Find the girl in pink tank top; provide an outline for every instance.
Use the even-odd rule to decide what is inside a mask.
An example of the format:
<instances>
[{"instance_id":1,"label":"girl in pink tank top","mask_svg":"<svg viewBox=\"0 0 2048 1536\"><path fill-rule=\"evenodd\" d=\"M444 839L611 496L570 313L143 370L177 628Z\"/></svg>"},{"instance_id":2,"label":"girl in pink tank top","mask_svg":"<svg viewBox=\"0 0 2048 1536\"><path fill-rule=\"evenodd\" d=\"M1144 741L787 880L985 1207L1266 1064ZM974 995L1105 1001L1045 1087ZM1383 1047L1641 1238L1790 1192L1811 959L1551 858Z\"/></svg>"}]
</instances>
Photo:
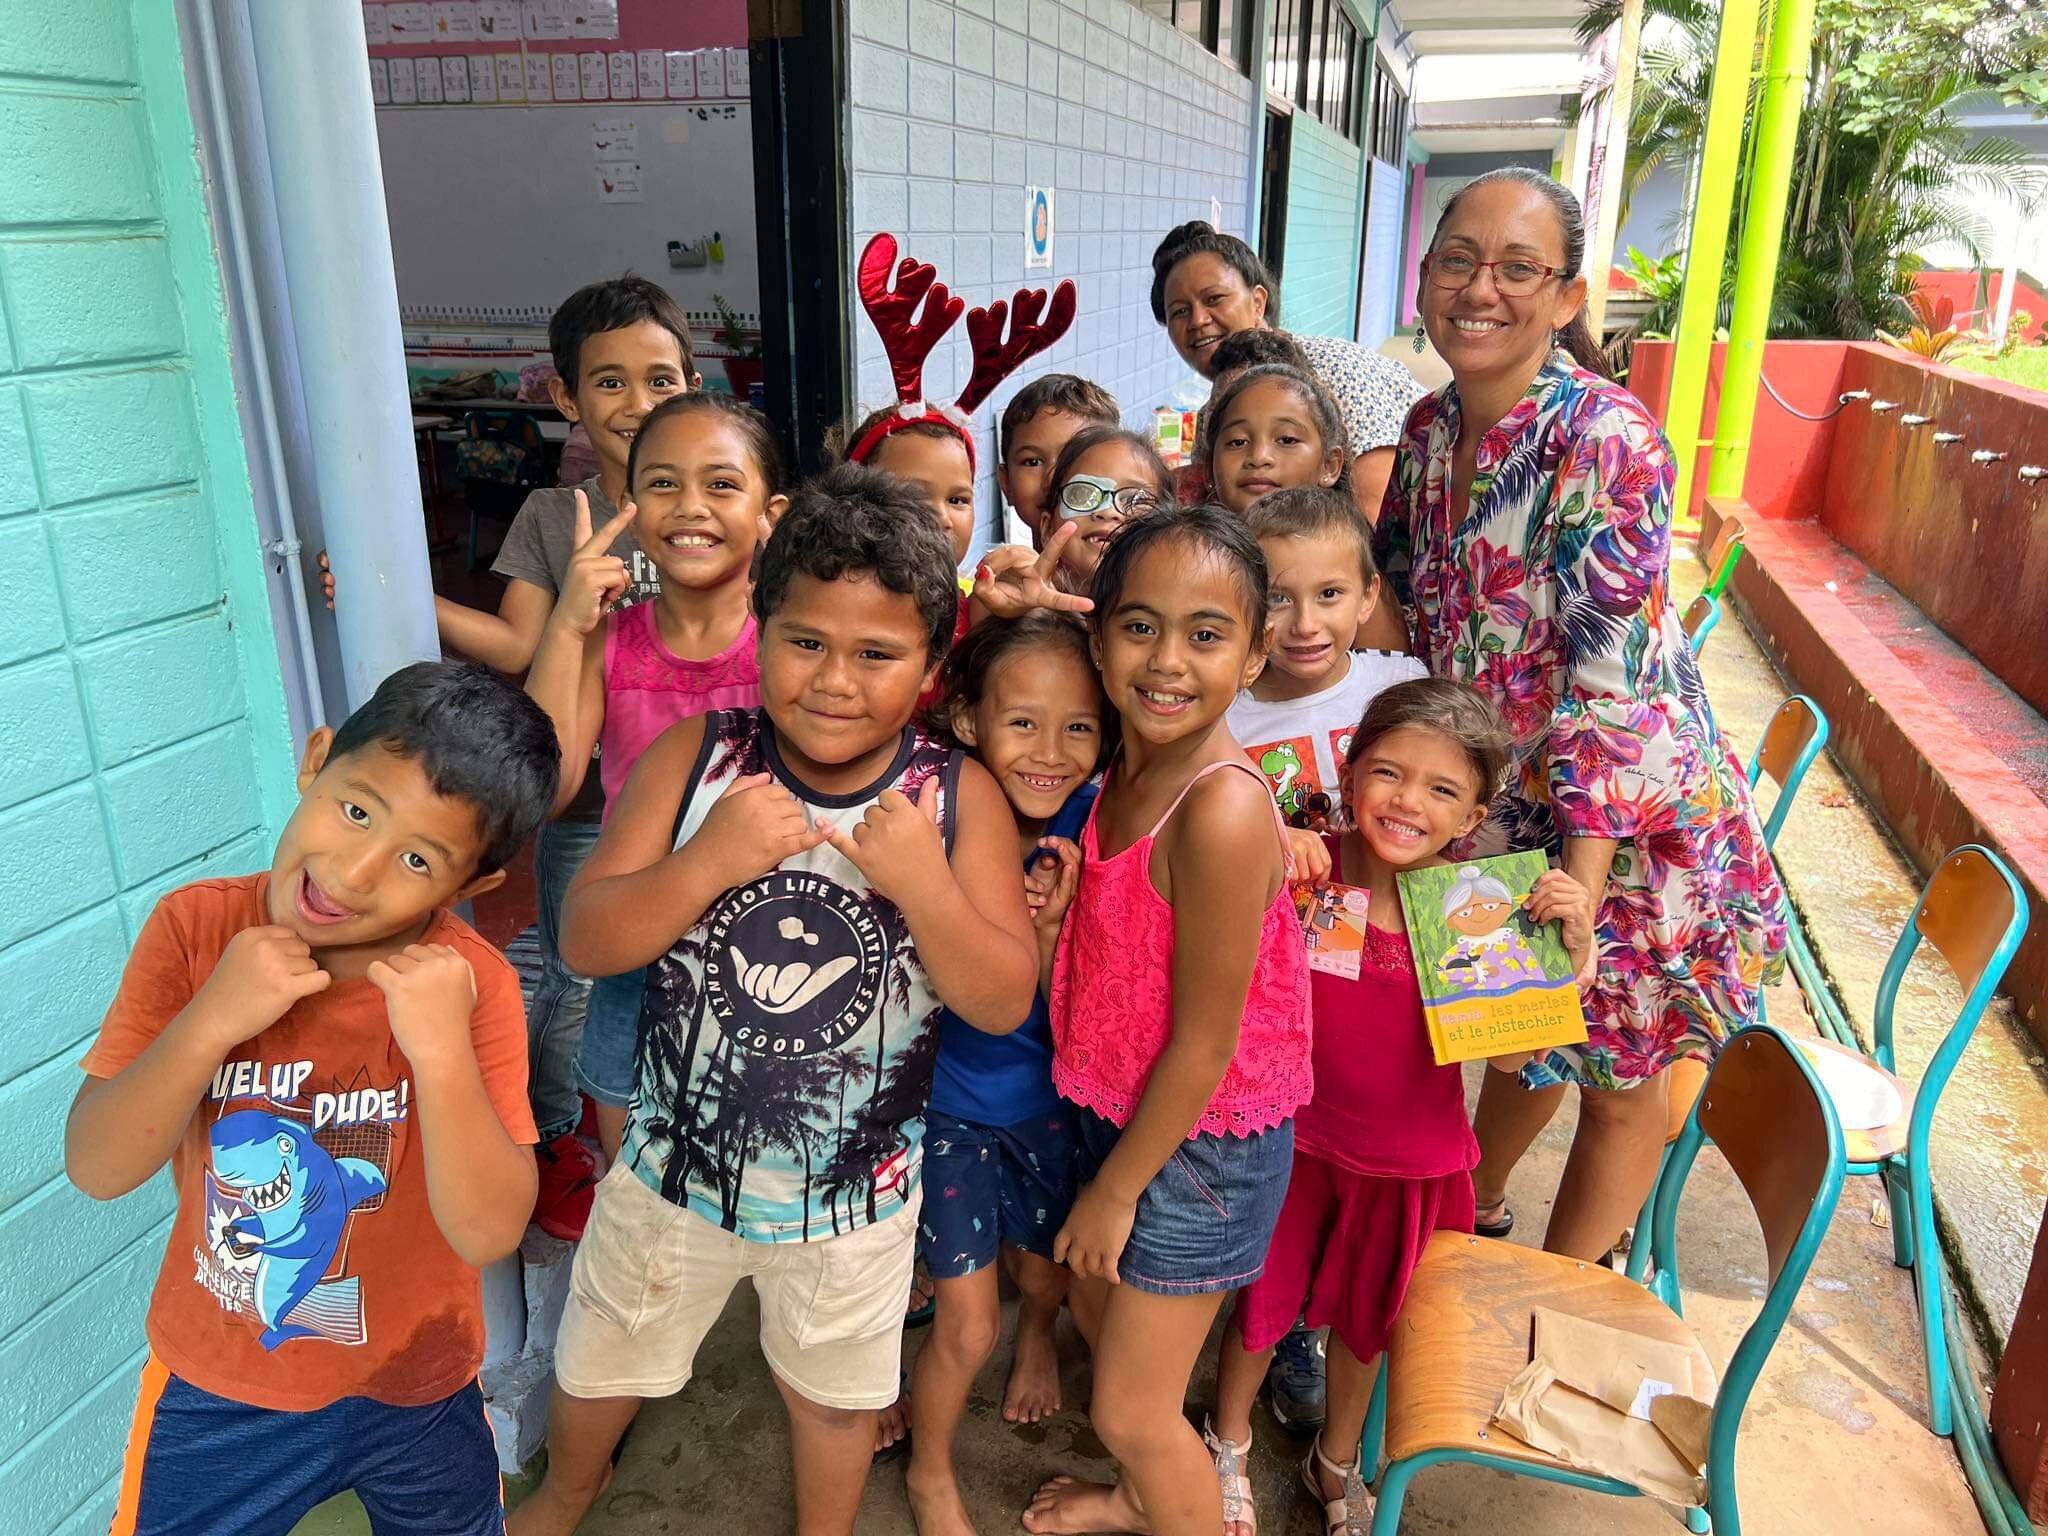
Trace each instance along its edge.
<instances>
[{"instance_id":1,"label":"girl in pink tank top","mask_svg":"<svg viewBox=\"0 0 2048 1536\"><path fill-rule=\"evenodd\" d=\"M585 497L577 493L577 546L528 674L526 689L554 721L563 756L557 815L576 798L597 750L608 810L638 758L664 729L692 715L759 705L756 625L749 608L754 551L788 503L780 451L765 417L727 395L697 392L669 397L642 419L629 454L626 492L619 516L593 532ZM600 1142L616 1158L625 1125L640 997L640 973L595 979L576 1055L577 1083L596 1103ZM627 522L659 573L659 594L630 608L610 609L629 584L626 565L609 550Z\"/></svg>"},{"instance_id":2,"label":"girl in pink tank top","mask_svg":"<svg viewBox=\"0 0 2048 1536\"><path fill-rule=\"evenodd\" d=\"M1074 1272L1073 1306L1095 1348L1094 1426L1123 1466L1116 1488L1057 1478L1042 1487L1023 1519L1027 1530L1134 1529L1213 1536L1223 1527L1219 1486L1203 1441L1181 1417L1188 1381L1223 1295L1259 1275L1294 1156L1292 1114L1310 1094L1309 986L1305 952L1287 886L1285 836L1269 792L1224 725L1225 710L1262 662L1267 606L1265 561L1240 520L1212 506L1158 509L1128 524L1106 550L1093 584L1095 647L1107 695L1121 715L1121 749L1083 833L1083 867L1055 955L1050 999L1058 1091L1078 1106L1080 1191L1053 1251Z\"/></svg>"},{"instance_id":3,"label":"girl in pink tank top","mask_svg":"<svg viewBox=\"0 0 2048 1536\"><path fill-rule=\"evenodd\" d=\"M749 609L753 553L787 503L780 452L764 417L728 395L700 392L670 397L640 423L629 458L626 498L616 519L592 531L584 498L578 496L577 547L528 675L527 690L554 720L563 756L557 811L572 801L598 748L607 801L619 792L633 763L660 732L681 719L718 709L754 707L759 701L754 622ZM660 573L660 592L648 602L611 613L611 603L626 590L628 572L609 549L627 522Z\"/></svg>"}]
</instances>

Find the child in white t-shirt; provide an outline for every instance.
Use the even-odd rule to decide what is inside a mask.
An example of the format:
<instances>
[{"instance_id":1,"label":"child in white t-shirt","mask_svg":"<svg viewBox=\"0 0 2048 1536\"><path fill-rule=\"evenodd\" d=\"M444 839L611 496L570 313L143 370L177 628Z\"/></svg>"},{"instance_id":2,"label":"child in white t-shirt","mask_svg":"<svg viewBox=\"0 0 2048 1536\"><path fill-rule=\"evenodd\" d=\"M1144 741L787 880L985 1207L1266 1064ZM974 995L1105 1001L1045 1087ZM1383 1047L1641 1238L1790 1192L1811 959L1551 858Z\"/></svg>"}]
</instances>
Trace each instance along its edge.
<instances>
[{"instance_id":1,"label":"child in white t-shirt","mask_svg":"<svg viewBox=\"0 0 2048 1536\"><path fill-rule=\"evenodd\" d=\"M1336 829L1341 818L1340 775L1351 735L1372 697L1393 684L1427 675L1425 667L1412 656L1382 650L1351 650L1380 597L1381 583L1371 551L1371 531L1349 496L1337 488L1306 486L1271 492L1248 507L1245 517L1268 562L1272 631L1265 669L1228 711L1228 727L1269 782L1293 836L1297 881L1326 876L1327 856L1319 831Z\"/></svg>"}]
</instances>

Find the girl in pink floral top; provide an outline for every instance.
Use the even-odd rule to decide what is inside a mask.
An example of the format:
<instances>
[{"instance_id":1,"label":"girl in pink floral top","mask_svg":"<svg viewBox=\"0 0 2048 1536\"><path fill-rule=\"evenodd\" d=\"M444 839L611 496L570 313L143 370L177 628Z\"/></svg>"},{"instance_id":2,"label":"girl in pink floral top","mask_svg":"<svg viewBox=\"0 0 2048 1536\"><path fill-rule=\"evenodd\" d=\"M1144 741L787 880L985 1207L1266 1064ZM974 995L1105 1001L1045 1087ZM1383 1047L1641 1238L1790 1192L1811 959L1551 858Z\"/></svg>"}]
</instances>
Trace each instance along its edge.
<instances>
[{"instance_id":1,"label":"girl in pink floral top","mask_svg":"<svg viewBox=\"0 0 2048 1536\"><path fill-rule=\"evenodd\" d=\"M1673 457L1653 418L1634 397L1582 363L1598 360L1581 316L1583 228L1576 199L1546 176L1514 169L1475 179L1448 204L1425 260L1419 301L1429 334L1453 372L1453 382L1412 410L1377 529L1382 542L1408 551L1418 653L1434 674L1470 682L1496 702L1515 737L1515 768L1469 853L1550 849L1599 901L1600 972L1587 997L1588 1042L1552 1051L1522 1072L1526 1093L1490 1077L1476 1123L1484 1158L1476 1175L1482 1233L1504 1233L1506 1176L1558 1104L1565 1084L1583 1088L1580 1125L1545 1239L1552 1250L1595 1259L1613 1246L1653 1179L1665 1123L1663 1070L1680 1055L1711 1055L1728 1032L1758 1017L1765 974L1783 963L1786 899L1764 846L1741 769L1717 726L1668 589Z\"/></svg>"},{"instance_id":2,"label":"girl in pink floral top","mask_svg":"<svg viewBox=\"0 0 2048 1536\"><path fill-rule=\"evenodd\" d=\"M1259 1275L1293 1162L1293 1114L1311 1090L1307 959L1287 886L1285 835L1267 788L1227 729L1225 711L1262 664L1267 605L1265 560L1241 521L1219 507L1160 508L1129 523L1107 549L1093 582L1095 645L1107 696L1122 718L1122 746L1082 834L1082 876L1064 920L1050 987L1056 1087L1078 1106L1080 1190L1052 1253L1073 1270L1072 1305L1096 1353L1092 1422L1124 1473L1115 1489L1059 1477L1042 1487L1023 1519L1029 1531L1149 1530L1161 1536L1216 1536L1223 1519L1218 1484L1202 1441L1181 1415L1186 1388L1223 1296Z\"/></svg>"}]
</instances>

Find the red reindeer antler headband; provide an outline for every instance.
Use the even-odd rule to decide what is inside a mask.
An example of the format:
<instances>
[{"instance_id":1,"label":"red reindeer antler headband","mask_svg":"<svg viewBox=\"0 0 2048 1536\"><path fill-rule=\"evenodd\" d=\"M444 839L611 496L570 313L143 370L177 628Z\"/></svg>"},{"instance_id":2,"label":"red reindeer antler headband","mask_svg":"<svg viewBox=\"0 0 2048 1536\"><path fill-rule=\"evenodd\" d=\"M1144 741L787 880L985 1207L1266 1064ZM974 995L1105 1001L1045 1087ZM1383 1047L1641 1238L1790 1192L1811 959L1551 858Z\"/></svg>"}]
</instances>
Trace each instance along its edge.
<instances>
[{"instance_id":1,"label":"red reindeer antler headband","mask_svg":"<svg viewBox=\"0 0 2048 1536\"><path fill-rule=\"evenodd\" d=\"M1070 328L1076 309L1076 289L1071 280L1062 280L1047 302L1046 290L1017 289L1011 301L967 311L967 327L975 363L965 389L951 407L931 404L925 397L921 373L932 349L957 321L965 304L936 279L935 267L906 256L898 263L896 237L884 232L872 237L858 263L857 283L861 301L885 346L899 402L897 410L871 428L851 449L850 460L864 464L887 436L914 424L941 424L959 435L973 464L975 447L968 418L1019 365L1053 345ZM895 287L888 286L893 268Z\"/></svg>"}]
</instances>

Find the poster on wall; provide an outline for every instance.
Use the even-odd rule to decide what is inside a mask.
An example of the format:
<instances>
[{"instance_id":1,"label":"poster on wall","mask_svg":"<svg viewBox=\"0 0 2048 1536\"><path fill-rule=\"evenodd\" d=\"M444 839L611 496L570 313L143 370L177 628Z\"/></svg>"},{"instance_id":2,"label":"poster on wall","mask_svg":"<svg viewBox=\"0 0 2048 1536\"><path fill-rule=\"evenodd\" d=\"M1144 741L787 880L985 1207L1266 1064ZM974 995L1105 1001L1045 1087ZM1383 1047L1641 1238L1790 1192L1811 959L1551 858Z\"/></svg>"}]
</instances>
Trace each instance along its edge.
<instances>
[{"instance_id":1,"label":"poster on wall","mask_svg":"<svg viewBox=\"0 0 2048 1536\"><path fill-rule=\"evenodd\" d=\"M1026 205L1024 239L1026 268L1051 268L1054 234L1054 218L1053 211L1054 189L1050 187L1029 186L1026 190Z\"/></svg>"}]
</instances>

